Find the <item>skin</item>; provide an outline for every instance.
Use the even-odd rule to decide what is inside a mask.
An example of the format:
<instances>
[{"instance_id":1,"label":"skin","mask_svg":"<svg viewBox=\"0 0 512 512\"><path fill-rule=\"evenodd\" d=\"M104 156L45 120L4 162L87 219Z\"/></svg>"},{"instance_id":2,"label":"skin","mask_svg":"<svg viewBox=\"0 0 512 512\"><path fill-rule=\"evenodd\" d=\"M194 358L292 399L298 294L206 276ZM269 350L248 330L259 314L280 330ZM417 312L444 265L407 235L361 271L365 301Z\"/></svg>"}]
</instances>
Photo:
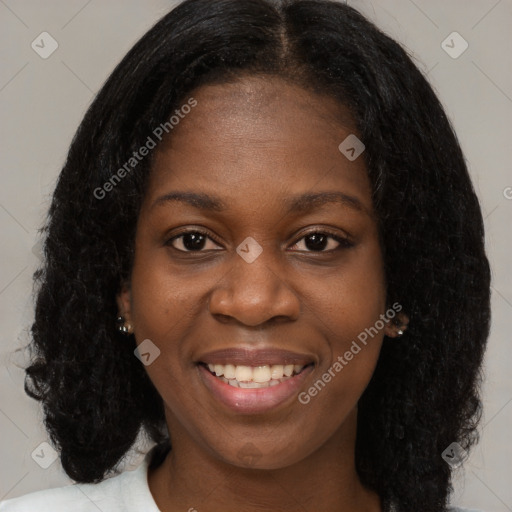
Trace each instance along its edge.
<instances>
[{"instance_id":1,"label":"skin","mask_svg":"<svg viewBox=\"0 0 512 512\"><path fill-rule=\"evenodd\" d=\"M153 168L137 225L134 264L131 278L117 298L120 312L133 327L137 344L148 338L160 349L160 355L145 369L164 401L173 448L163 463L148 474L149 489L161 511L213 511L381 511L380 497L362 486L355 469L354 454L357 420L357 403L375 369L384 335L396 336L397 327L389 323L306 405L293 398L275 409L260 414L242 415L221 406L200 379L196 359L210 350L237 347L276 347L311 355L316 365L299 391L307 391L350 347L353 340L388 310L382 255L371 197L371 189L363 157L350 162L337 147L350 134L357 133L349 113L335 101L276 78L247 76L232 84L202 86L192 94L198 103L153 153ZM348 204L332 203L288 214L283 202L292 195L336 190L354 198L362 205L359 209ZM219 197L229 206L225 212L207 211L179 202L154 203L159 197L175 190L201 192ZM199 253L188 250L183 237L168 241L185 229L201 228L209 233ZM264 250L253 263L247 263L235 250L250 235ZM353 244L347 248L329 236L326 245L317 251L306 236L327 229ZM256 459L240 459L240 453L249 446L259 454ZM408 318L398 315L405 326Z\"/></svg>"}]
</instances>

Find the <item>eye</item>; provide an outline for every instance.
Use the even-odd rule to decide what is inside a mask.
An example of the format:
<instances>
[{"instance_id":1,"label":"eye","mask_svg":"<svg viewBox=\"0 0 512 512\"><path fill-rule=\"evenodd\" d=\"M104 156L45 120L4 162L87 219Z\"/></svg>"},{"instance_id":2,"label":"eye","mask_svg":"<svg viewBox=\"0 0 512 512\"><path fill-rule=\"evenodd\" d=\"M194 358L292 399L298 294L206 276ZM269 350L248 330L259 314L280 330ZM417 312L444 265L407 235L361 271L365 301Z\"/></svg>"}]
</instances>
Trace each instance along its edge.
<instances>
[{"instance_id":1,"label":"eye","mask_svg":"<svg viewBox=\"0 0 512 512\"><path fill-rule=\"evenodd\" d=\"M353 243L350 242L348 238L339 235L325 230L320 231L314 231L307 234L297 241L292 248L298 245L301 240L305 240L306 252L333 252L339 249L353 247ZM166 245L170 245L177 250L183 252L202 252L203 249L208 250L216 250L215 247L205 247L208 240L213 241L208 232L197 229L182 232L166 242ZM329 239L334 241L334 248L332 241L329 245ZM330 244L332 246L327 250L325 250ZM180 244L183 248L177 247Z\"/></svg>"},{"instance_id":2,"label":"eye","mask_svg":"<svg viewBox=\"0 0 512 512\"><path fill-rule=\"evenodd\" d=\"M314 231L307 234L296 242L293 247L297 246L301 240L305 240L304 244L309 250L304 252L327 252L325 253L333 252L339 249L353 247L353 243L349 239L338 234L323 230L324 231ZM329 243L329 239L334 240L335 243ZM329 250L323 250L329 247L330 246Z\"/></svg>"},{"instance_id":3,"label":"eye","mask_svg":"<svg viewBox=\"0 0 512 512\"><path fill-rule=\"evenodd\" d=\"M209 234L201 230L195 229L182 232L180 234L173 237L165 243L166 245L170 245L179 251L184 252L200 252L205 249L205 245L208 240L212 240ZM184 249L175 246L180 244ZM211 250L213 248L206 248L207 250ZM176 241L180 243L175 244Z\"/></svg>"}]
</instances>

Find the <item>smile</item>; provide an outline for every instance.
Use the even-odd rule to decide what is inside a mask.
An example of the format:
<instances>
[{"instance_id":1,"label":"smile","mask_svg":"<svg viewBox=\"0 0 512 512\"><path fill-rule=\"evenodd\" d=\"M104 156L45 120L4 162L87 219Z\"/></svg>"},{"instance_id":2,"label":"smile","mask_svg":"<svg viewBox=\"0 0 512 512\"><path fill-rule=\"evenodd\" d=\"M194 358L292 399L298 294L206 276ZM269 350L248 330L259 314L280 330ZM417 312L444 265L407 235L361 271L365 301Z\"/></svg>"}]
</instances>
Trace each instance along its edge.
<instances>
[{"instance_id":1,"label":"smile","mask_svg":"<svg viewBox=\"0 0 512 512\"><path fill-rule=\"evenodd\" d=\"M253 367L242 365L212 365L212 371L206 363L199 363L197 367L202 381L215 401L230 412L235 412L239 414L262 414L273 410L288 403L297 403L294 399L300 391L306 378L313 370L315 364L299 365L264 365Z\"/></svg>"}]
</instances>

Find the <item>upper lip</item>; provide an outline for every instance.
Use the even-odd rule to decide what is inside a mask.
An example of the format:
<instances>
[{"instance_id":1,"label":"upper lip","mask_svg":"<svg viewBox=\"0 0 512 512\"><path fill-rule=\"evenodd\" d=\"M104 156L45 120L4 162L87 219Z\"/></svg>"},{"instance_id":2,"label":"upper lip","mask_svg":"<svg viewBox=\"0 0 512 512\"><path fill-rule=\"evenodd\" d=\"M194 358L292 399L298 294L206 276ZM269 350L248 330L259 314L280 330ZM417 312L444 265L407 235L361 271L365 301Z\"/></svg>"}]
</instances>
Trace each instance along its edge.
<instances>
[{"instance_id":1,"label":"upper lip","mask_svg":"<svg viewBox=\"0 0 512 512\"><path fill-rule=\"evenodd\" d=\"M227 364L251 366L276 365L307 365L314 362L315 358L311 355L292 352L287 350L275 348L249 349L250 348L225 348L206 353L199 357L197 361L198 363L226 365Z\"/></svg>"}]
</instances>

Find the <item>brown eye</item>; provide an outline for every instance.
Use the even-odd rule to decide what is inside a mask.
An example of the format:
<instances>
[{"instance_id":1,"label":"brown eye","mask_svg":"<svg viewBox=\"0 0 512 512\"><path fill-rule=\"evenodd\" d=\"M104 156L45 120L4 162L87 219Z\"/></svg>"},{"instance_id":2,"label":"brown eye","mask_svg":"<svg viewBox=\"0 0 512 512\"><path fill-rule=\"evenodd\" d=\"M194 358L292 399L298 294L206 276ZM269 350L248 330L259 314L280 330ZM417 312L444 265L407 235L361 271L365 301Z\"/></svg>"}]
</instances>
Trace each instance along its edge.
<instances>
[{"instance_id":1,"label":"brown eye","mask_svg":"<svg viewBox=\"0 0 512 512\"><path fill-rule=\"evenodd\" d=\"M304 240L306 249L299 249L300 251L309 252L332 252L340 249L353 247L353 245L348 239L333 233L322 231L315 231L304 236L295 243L293 247L297 246L301 240ZM208 233L196 229L183 232L171 238L166 244L181 252L201 252L204 250L215 250L218 246L212 239ZM208 241L212 241L212 247L207 247Z\"/></svg>"},{"instance_id":2,"label":"brown eye","mask_svg":"<svg viewBox=\"0 0 512 512\"><path fill-rule=\"evenodd\" d=\"M198 252L202 251L209 240L211 240L210 236L206 233L201 231L195 230L183 232L169 240L166 244L171 246L176 249L182 252ZM178 247L175 245L181 245L183 248ZM206 248L207 250L213 248Z\"/></svg>"},{"instance_id":3,"label":"brown eye","mask_svg":"<svg viewBox=\"0 0 512 512\"><path fill-rule=\"evenodd\" d=\"M315 231L306 235L300 239L305 241L306 252L331 252L339 249L352 247L353 245L348 239L332 233L320 231ZM329 239L334 240L334 242L329 243ZM299 242L295 242L294 246L297 246ZM326 251L325 249L329 247Z\"/></svg>"}]
</instances>

